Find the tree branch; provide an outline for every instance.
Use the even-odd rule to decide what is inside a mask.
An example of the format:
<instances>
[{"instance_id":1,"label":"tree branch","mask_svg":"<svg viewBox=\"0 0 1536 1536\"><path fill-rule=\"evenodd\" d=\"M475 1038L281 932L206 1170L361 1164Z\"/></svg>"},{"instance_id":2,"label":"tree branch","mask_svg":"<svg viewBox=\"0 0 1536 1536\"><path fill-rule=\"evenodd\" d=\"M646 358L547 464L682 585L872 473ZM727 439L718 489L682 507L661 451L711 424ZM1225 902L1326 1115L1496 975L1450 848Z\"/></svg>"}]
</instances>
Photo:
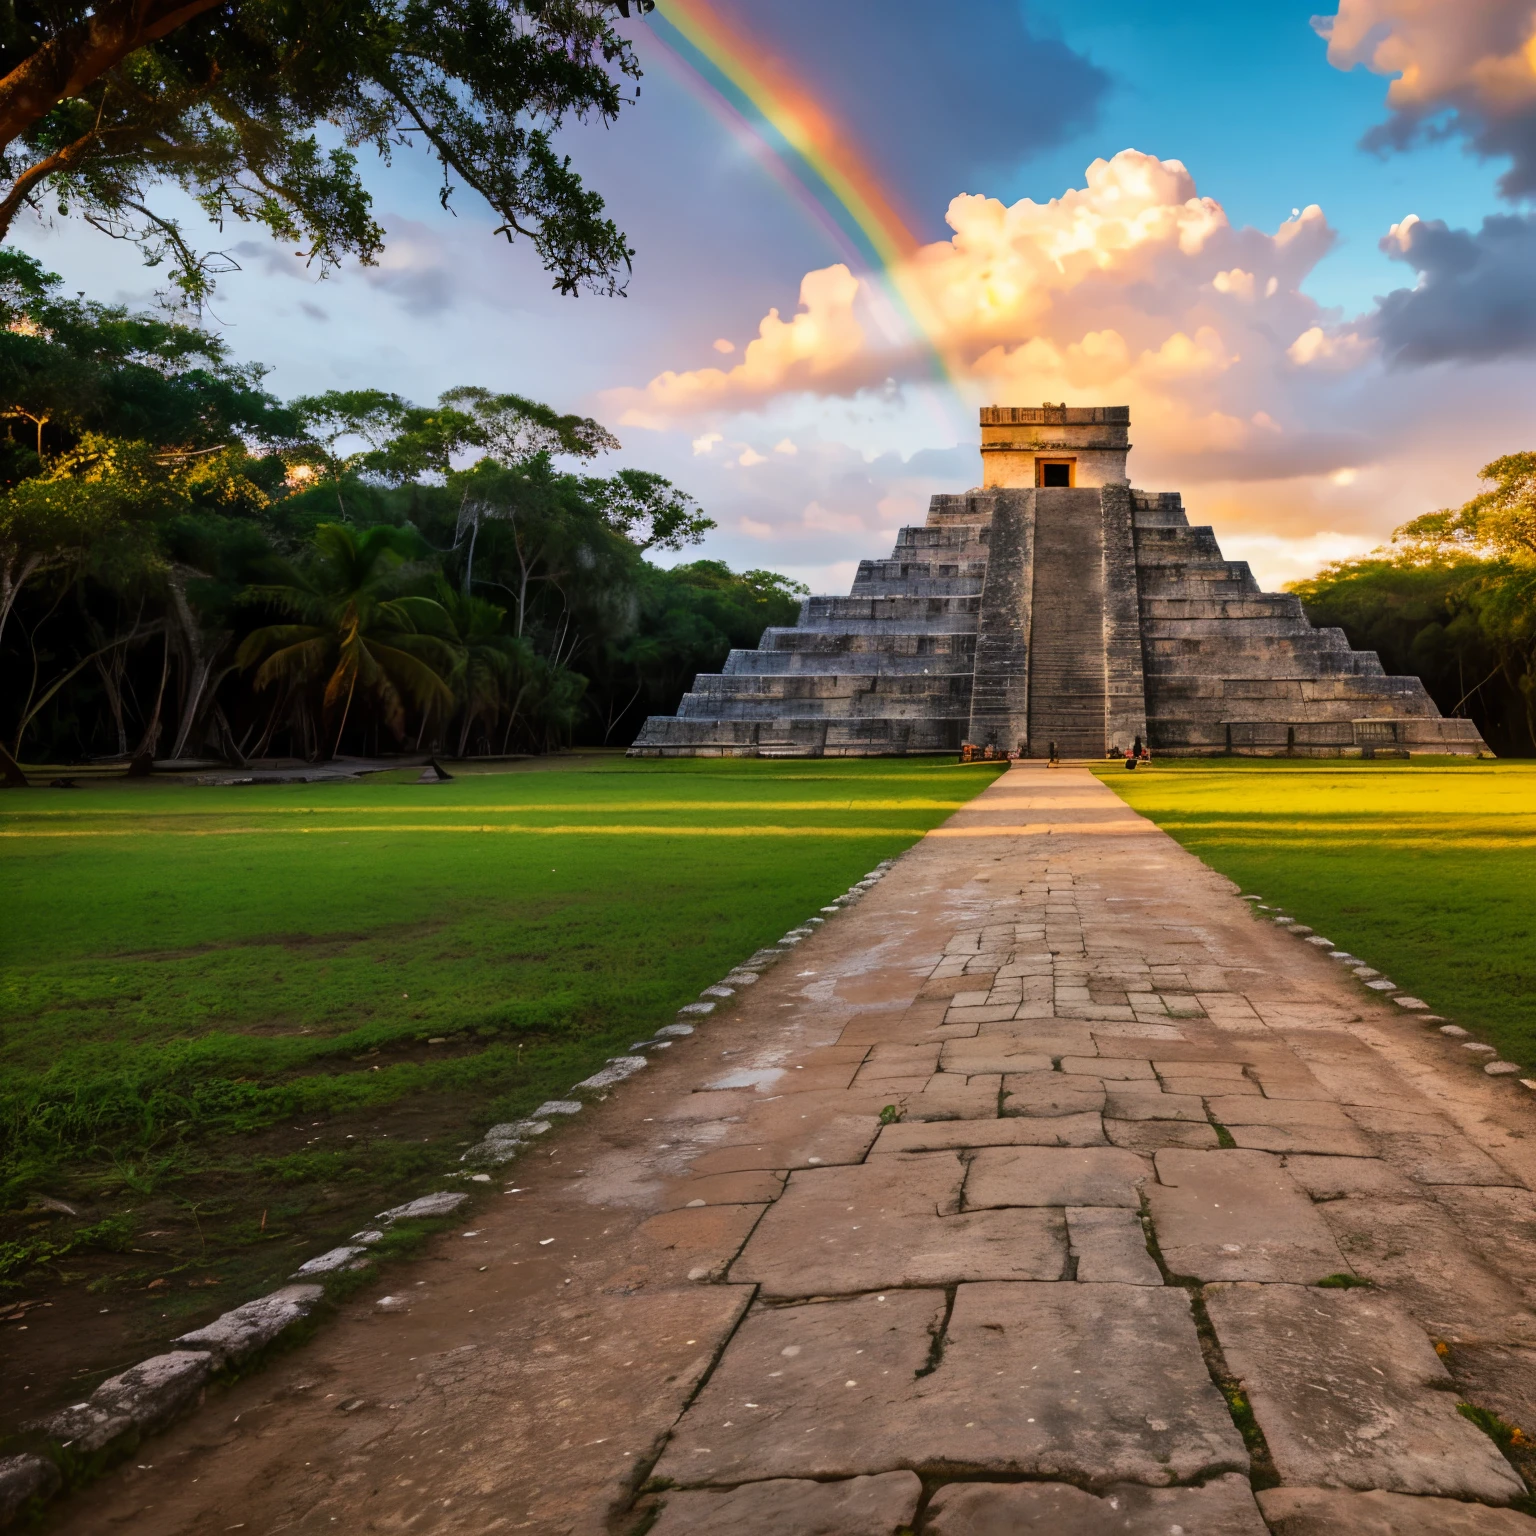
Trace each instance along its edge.
<instances>
[{"instance_id":1,"label":"tree branch","mask_svg":"<svg viewBox=\"0 0 1536 1536\"><path fill-rule=\"evenodd\" d=\"M105 0L87 20L64 29L0 80L0 151L21 136L63 100L80 94L135 49L164 37L198 16L219 6L224 0Z\"/></svg>"},{"instance_id":2,"label":"tree branch","mask_svg":"<svg viewBox=\"0 0 1536 1536\"><path fill-rule=\"evenodd\" d=\"M87 149L102 137L100 126L101 115L98 111L97 120L90 130L72 143L39 161L18 176L9 193L0 204L0 241L4 240L17 214L38 182L49 176L69 169L84 156Z\"/></svg>"}]
</instances>

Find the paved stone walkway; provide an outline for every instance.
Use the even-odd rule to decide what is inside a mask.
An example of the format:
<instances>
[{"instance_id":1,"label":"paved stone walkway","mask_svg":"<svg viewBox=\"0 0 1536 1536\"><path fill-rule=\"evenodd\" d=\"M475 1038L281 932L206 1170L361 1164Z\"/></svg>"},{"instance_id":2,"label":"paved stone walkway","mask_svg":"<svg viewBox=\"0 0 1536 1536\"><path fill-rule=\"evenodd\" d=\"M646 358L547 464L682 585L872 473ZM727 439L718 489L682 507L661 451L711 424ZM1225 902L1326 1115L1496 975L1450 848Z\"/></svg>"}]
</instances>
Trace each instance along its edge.
<instances>
[{"instance_id":1,"label":"paved stone walkway","mask_svg":"<svg viewBox=\"0 0 1536 1536\"><path fill-rule=\"evenodd\" d=\"M509 1531L697 1536L1012 1536L1019 1532L1204 1536L1536 1533L1518 1472L1458 1402L1536 1425L1536 1105L1253 913L1231 888L1081 770L1014 768L698 1035L515 1169L506 1197L422 1266L389 1278L403 1293L379 1307L377 1286L309 1347L245 1383L70 1506L63 1523L81 1531Z\"/></svg>"}]
</instances>

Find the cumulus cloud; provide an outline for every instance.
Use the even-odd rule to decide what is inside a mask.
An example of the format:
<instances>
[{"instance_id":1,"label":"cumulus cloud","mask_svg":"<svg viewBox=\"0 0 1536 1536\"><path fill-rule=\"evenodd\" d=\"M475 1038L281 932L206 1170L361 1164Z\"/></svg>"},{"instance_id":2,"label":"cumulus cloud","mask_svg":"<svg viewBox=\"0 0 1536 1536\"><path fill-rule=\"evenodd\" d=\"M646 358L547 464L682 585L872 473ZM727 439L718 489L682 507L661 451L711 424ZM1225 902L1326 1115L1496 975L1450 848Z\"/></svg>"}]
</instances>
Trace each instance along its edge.
<instances>
[{"instance_id":1,"label":"cumulus cloud","mask_svg":"<svg viewBox=\"0 0 1536 1536\"><path fill-rule=\"evenodd\" d=\"M774 307L760 323L758 336L746 346L742 362L729 370L711 367L681 373L668 370L651 381L642 398L631 401L623 418L627 424L654 425L723 405L756 401L793 388L813 388L830 382L864 347L865 335L854 308L860 284L844 264L807 273L800 286L800 311L786 321Z\"/></svg>"},{"instance_id":2,"label":"cumulus cloud","mask_svg":"<svg viewBox=\"0 0 1536 1536\"><path fill-rule=\"evenodd\" d=\"M1313 18L1313 26L1328 42L1328 62L1344 71L1363 65L1375 73L1394 76L1386 94L1390 117L1366 136L1365 146L1377 149L1406 148L1425 132L1461 134L1480 157L1510 157L1512 164L1498 185L1506 197L1520 198L1536 196L1536 7L1528 0L1340 0L1337 15Z\"/></svg>"},{"instance_id":3,"label":"cumulus cloud","mask_svg":"<svg viewBox=\"0 0 1536 1536\"><path fill-rule=\"evenodd\" d=\"M1484 361L1536 354L1536 217L1497 215L1486 218L1478 232L1449 228L1445 223L1409 217L1395 226L1379 244L1388 255L1411 266L1418 275L1414 287L1395 290L1382 298L1368 323L1390 363L1414 365L1446 361Z\"/></svg>"},{"instance_id":4,"label":"cumulus cloud","mask_svg":"<svg viewBox=\"0 0 1536 1536\"><path fill-rule=\"evenodd\" d=\"M1272 233L1233 227L1219 201L1201 195L1183 163L1127 150L1088 166L1084 183L1045 203L962 195L948 205L951 238L920 247L892 275L893 284L973 403L1068 399L1081 404L1129 404L1146 440L1197 477L1203 454L1227 472L1247 454L1266 473L1285 472L1286 446L1301 429L1285 391L1303 373L1348 371L1371 353L1372 341L1340 329L1338 319L1301 292L1301 284L1335 238L1319 207L1302 209ZM808 274L801 285L801 310L788 321L771 309L738 367L669 371L612 399L627 424L657 427L761 409L787 396L851 397L919 379L931 369L931 354L910 336L892 341L876 322L879 296L841 265ZM1327 459L1331 438L1312 437L1307 461Z\"/></svg>"},{"instance_id":5,"label":"cumulus cloud","mask_svg":"<svg viewBox=\"0 0 1536 1536\"><path fill-rule=\"evenodd\" d=\"M1371 341L1356 330L1327 329L1315 324L1302 333L1286 350L1287 357L1299 367L1337 371L1352 369L1366 359L1373 351Z\"/></svg>"}]
</instances>

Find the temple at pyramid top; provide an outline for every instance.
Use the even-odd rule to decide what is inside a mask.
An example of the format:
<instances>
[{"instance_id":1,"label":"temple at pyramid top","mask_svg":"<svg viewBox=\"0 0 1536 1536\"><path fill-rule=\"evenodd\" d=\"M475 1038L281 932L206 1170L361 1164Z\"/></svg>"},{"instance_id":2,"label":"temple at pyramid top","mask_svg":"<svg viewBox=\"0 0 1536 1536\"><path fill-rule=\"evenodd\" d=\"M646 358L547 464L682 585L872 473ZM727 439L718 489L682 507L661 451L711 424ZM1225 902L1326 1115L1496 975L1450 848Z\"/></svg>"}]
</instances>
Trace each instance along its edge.
<instances>
[{"instance_id":1,"label":"temple at pyramid top","mask_svg":"<svg viewBox=\"0 0 1536 1536\"><path fill-rule=\"evenodd\" d=\"M767 629L756 650L732 650L721 674L699 675L674 717L650 717L630 750L632 755L850 756L956 752L965 741L1034 756L1097 758L1127 750L1139 738L1157 753L1338 756L1394 754L1491 755L1470 720L1443 718L1417 678L1387 676L1375 653L1353 651L1341 630L1313 628L1294 595L1261 592L1246 562L1224 560L1210 527L1190 526L1177 493L1133 491L1128 478L1129 407L989 406L980 411L982 486L965 494L933 496L925 525L902 529L889 559L861 561L851 595L807 597L795 627Z\"/></svg>"},{"instance_id":2,"label":"temple at pyramid top","mask_svg":"<svg viewBox=\"0 0 1536 1536\"><path fill-rule=\"evenodd\" d=\"M1063 488L1129 485L1126 462L1129 449L1129 407L1074 407L1046 404L1039 407L983 407L980 414L983 489Z\"/></svg>"}]
</instances>

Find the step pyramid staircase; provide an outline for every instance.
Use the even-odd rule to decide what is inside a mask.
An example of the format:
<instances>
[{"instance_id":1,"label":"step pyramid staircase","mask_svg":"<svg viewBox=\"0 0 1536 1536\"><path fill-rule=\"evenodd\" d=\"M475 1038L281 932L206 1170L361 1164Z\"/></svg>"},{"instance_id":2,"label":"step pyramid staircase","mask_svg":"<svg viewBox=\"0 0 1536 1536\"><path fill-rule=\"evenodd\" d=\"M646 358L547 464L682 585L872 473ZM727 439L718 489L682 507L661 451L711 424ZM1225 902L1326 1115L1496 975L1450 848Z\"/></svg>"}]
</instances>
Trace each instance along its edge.
<instances>
[{"instance_id":1,"label":"step pyramid staircase","mask_svg":"<svg viewBox=\"0 0 1536 1536\"><path fill-rule=\"evenodd\" d=\"M1096 758L1128 749L1138 736L1159 754L1354 755L1384 753L1490 755L1471 721L1443 718L1417 678L1387 676L1375 653L1352 651L1342 631L1312 627L1295 595L1262 592L1245 562L1224 560L1211 528L1190 525L1178 494L1133 492L1122 479L1084 485L994 483L965 495L935 495L924 526L902 528L890 559L861 561L850 595L807 597L794 628L768 628L756 650L733 649L721 674L699 675L674 716L647 719L630 755L858 756L956 752L967 741L1033 756ZM1067 476L1113 473L1126 453L1124 408L1047 407L984 410L983 433L1006 438L986 463L990 480L1046 479L1045 463L1067 461Z\"/></svg>"}]
</instances>

